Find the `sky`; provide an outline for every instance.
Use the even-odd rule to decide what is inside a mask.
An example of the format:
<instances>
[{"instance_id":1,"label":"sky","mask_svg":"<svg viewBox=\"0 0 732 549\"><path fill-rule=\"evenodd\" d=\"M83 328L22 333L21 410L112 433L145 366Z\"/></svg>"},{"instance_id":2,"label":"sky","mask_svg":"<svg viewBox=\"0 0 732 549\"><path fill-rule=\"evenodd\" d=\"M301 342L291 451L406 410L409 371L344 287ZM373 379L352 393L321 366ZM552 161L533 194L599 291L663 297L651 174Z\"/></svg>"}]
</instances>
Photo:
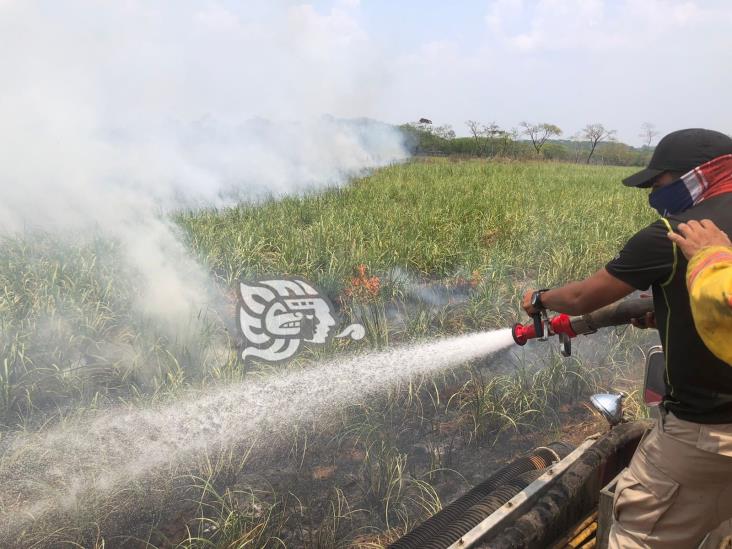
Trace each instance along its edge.
<instances>
[{"instance_id":1,"label":"sky","mask_svg":"<svg viewBox=\"0 0 732 549\"><path fill-rule=\"evenodd\" d=\"M60 112L69 99L103 110L105 122L118 126L144 125L152 119L257 118L293 120L325 113L340 117L367 117L398 124L426 117L438 124L452 124L459 134L467 134L466 119L496 123L508 129L523 121L556 123L568 138L590 123L603 123L624 141L638 145L641 123L652 122L662 134L679 128L701 126L732 132L732 111L725 104L732 85L732 1L719 0L467 0L451 2L435 0L271 0L264 2L233 0L120 0L109 4L85 0L0 0L0 67L6 83L37 68L32 79L19 80L27 92L29 80L40 89L55 89Z\"/></svg>"},{"instance_id":2,"label":"sky","mask_svg":"<svg viewBox=\"0 0 732 549\"><path fill-rule=\"evenodd\" d=\"M426 117L437 123L451 123L459 134L466 134L465 120L494 121L503 127L517 126L521 121L555 123L570 137L589 123L601 123L618 132L619 139L637 145L642 122L652 122L661 134L685 127L706 127L732 133L732 111L726 106L732 83L732 2L725 0L472 0L452 2L433 0L365 0L315 4L321 15L341 13L362 34L361 39L381 55L385 79L381 80L381 94L369 115L395 122Z\"/></svg>"}]
</instances>

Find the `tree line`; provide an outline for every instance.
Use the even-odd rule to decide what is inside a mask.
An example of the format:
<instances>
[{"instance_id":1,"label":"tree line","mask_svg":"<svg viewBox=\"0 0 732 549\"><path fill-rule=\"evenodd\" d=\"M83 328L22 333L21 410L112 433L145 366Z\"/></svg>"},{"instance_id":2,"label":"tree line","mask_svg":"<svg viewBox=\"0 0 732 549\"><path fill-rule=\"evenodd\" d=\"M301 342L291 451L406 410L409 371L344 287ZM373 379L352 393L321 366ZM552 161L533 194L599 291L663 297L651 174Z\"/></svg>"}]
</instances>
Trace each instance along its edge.
<instances>
[{"instance_id":1,"label":"tree line","mask_svg":"<svg viewBox=\"0 0 732 549\"><path fill-rule=\"evenodd\" d=\"M532 123L524 121L515 128L505 129L492 122L487 124L472 120L465 121L469 133L468 137L457 137L451 125L434 125L430 119L422 118L418 121L400 126L408 137L409 146L414 154L486 157L500 157L520 159L541 159L630 166L646 166L653 151L652 145L658 134L653 124L647 122L642 124L639 136L643 141L643 147L633 147L615 140L616 131L600 123L587 124L583 129L568 138L562 139L563 130L556 125L548 123Z\"/></svg>"}]
</instances>

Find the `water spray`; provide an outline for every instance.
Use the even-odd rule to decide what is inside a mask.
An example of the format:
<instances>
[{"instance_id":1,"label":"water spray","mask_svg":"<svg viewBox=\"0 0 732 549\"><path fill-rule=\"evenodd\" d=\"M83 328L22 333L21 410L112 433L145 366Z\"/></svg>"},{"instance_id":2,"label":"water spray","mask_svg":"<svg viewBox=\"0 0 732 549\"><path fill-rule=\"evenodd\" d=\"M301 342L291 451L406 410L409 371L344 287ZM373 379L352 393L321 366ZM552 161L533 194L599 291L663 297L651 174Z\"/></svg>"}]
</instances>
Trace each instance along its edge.
<instances>
[{"instance_id":1,"label":"water spray","mask_svg":"<svg viewBox=\"0 0 732 549\"><path fill-rule=\"evenodd\" d=\"M17 433L0 444L0 541L19 540L18 546L30 546L42 540L63 541L71 528L81 531L90 525L106 531L138 520L138 515L148 511L153 502L179 496L165 493L172 477L195 473L198 460L240 447L254 460L289 445L301 426L325 425L345 407L371 401L375 395L402 384L483 358L509 347L512 342L509 328L432 340L382 351L335 357L306 368L294 368L238 383L208 388L200 392L191 391L183 397L143 407L129 406L105 410L34 432ZM132 485L140 489L127 491L125 505L119 505L118 495ZM46 529L50 523L57 530L51 535Z\"/></svg>"},{"instance_id":2,"label":"water spray","mask_svg":"<svg viewBox=\"0 0 732 549\"><path fill-rule=\"evenodd\" d=\"M559 314L549 319L545 309L533 316L533 321L526 324L517 323L512 328L512 335L516 344L523 346L529 339L548 340L549 336L557 335L560 341L562 356L571 356L571 339L579 335L585 335L594 333L599 329L605 327L626 325L635 319L642 319L649 313L654 311L653 300L649 298L635 298L617 302L587 314L578 316L570 316L566 314Z\"/></svg>"}]
</instances>

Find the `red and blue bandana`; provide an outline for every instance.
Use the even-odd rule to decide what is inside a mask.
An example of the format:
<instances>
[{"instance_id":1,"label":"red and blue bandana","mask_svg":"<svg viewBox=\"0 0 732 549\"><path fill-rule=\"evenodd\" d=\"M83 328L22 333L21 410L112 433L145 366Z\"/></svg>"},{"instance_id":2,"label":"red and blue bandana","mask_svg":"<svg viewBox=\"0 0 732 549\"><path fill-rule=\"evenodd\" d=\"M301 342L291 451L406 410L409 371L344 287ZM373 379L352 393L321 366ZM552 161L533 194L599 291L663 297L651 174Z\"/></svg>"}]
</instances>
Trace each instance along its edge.
<instances>
[{"instance_id":1,"label":"red and blue bandana","mask_svg":"<svg viewBox=\"0 0 732 549\"><path fill-rule=\"evenodd\" d=\"M693 206L704 200L712 197L732 191L732 154L727 154L716 158L691 170L681 177L691 197Z\"/></svg>"}]
</instances>

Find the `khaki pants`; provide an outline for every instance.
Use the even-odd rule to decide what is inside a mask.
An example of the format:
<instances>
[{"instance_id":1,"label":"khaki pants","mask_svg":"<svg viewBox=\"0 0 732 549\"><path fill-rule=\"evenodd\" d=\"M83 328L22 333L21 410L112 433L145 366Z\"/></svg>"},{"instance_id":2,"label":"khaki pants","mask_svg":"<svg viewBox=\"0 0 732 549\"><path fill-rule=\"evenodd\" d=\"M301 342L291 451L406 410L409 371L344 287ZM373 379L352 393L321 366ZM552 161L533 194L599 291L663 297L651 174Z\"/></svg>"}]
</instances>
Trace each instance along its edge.
<instances>
[{"instance_id":1,"label":"khaki pants","mask_svg":"<svg viewBox=\"0 0 732 549\"><path fill-rule=\"evenodd\" d=\"M613 509L615 523L611 530L609 547L614 549L639 548L688 549L696 547L707 533L732 516L732 424L706 425L684 421L671 414L662 413L658 423L640 444L629 466L620 477L616 486Z\"/></svg>"}]
</instances>

